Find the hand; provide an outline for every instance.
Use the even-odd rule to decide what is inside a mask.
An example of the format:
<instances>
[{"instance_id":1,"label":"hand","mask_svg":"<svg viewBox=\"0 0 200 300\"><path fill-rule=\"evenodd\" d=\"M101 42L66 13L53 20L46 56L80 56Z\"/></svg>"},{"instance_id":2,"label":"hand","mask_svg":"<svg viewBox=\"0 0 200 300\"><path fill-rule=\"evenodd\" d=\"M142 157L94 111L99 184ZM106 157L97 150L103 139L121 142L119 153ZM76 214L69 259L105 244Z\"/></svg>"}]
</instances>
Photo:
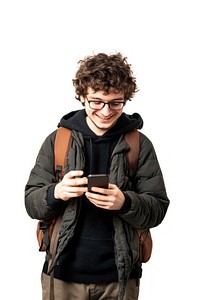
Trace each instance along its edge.
<instances>
[{"instance_id":1,"label":"hand","mask_svg":"<svg viewBox=\"0 0 200 300\"><path fill-rule=\"evenodd\" d=\"M78 197L82 195L87 191L87 187L84 187L84 185L87 185L87 178L85 177L80 177L83 176L83 171L70 171L63 177L62 181L59 182L55 187L54 193L54 197L57 199L60 199L66 201L70 199L71 198Z\"/></svg>"},{"instance_id":2,"label":"hand","mask_svg":"<svg viewBox=\"0 0 200 300\"><path fill-rule=\"evenodd\" d=\"M120 210L122 207L125 201L125 196L117 186L113 184L109 184L109 188L107 189L95 187L92 187L92 191L95 193L90 192L86 192L86 196L89 200L92 203L97 207L109 210ZM99 193L101 194L96 194L95 192Z\"/></svg>"}]
</instances>

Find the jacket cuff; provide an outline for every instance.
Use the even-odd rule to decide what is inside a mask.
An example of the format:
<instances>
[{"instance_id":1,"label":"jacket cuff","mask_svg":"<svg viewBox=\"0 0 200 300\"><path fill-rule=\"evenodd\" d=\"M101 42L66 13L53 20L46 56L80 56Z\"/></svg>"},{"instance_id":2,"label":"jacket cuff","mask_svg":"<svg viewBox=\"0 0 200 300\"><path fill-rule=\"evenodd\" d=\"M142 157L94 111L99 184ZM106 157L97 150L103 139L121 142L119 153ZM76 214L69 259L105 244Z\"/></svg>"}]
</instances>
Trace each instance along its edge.
<instances>
[{"instance_id":1,"label":"jacket cuff","mask_svg":"<svg viewBox=\"0 0 200 300\"><path fill-rule=\"evenodd\" d=\"M118 212L118 213L125 214L130 210L131 206L131 198L128 196L124 194L125 197L125 201L122 207Z\"/></svg>"},{"instance_id":2,"label":"jacket cuff","mask_svg":"<svg viewBox=\"0 0 200 300\"><path fill-rule=\"evenodd\" d=\"M59 199L57 199L54 197L54 193L55 185L51 185L53 186L50 186L47 192L47 202L49 206L53 208L57 208L63 205L63 201Z\"/></svg>"}]
</instances>

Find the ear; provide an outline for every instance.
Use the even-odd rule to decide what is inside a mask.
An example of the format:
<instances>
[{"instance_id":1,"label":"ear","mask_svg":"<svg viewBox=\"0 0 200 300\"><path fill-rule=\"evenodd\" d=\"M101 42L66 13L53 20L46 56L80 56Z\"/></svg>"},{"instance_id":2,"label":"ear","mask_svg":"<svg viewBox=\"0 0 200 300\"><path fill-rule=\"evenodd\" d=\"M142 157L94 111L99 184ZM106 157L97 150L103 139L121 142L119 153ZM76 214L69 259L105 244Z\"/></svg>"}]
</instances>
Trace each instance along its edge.
<instances>
[{"instance_id":1,"label":"ear","mask_svg":"<svg viewBox=\"0 0 200 300\"><path fill-rule=\"evenodd\" d=\"M83 96L80 96L80 100L83 106L85 106L85 100Z\"/></svg>"}]
</instances>

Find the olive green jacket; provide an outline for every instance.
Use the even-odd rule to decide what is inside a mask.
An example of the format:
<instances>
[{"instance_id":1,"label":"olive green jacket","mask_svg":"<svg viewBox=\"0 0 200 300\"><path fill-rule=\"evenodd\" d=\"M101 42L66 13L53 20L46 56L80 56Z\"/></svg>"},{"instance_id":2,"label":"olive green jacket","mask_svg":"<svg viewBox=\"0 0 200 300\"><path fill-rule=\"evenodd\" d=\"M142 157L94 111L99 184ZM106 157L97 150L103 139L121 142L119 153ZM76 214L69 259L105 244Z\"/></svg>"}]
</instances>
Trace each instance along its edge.
<instances>
[{"instance_id":1,"label":"olive green jacket","mask_svg":"<svg viewBox=\"0 0 200 300\"><path fill-rule=\"evenodd\" d=\"M118 271L120 290L119 300L123 298L126 283L133 268L139 257L139 241L135 228L151 228L160 224L164 219L169 203L161 170L152 144L148 138L140 132L140 150L138 168L134 179L130 178L127 157L127 152L129 148L122 135L120 138L112 154L110 170L110 183L116 184L131 201L131 206L129 211L124 214L115 211L113 217L114 230L115 258ZM25 188L25 204L27 212L31 218L38 219L47 219L56 215L60 208L59 207L49 207L47 200L47 192L50 186L55 185L54 158L54 143L56 131L46 138L40 150L34 167L31 172L30 176ZM65 203L63 219L60 231L59 243L56 256L52 268L55 265L58 258L73 236L81 207L81 198L74 198ZM65 173L71 170L84 170L85 163L84 148L84 141L82 133L72 130L72 138L67 160Z\"/></svg>"}]
</instances>

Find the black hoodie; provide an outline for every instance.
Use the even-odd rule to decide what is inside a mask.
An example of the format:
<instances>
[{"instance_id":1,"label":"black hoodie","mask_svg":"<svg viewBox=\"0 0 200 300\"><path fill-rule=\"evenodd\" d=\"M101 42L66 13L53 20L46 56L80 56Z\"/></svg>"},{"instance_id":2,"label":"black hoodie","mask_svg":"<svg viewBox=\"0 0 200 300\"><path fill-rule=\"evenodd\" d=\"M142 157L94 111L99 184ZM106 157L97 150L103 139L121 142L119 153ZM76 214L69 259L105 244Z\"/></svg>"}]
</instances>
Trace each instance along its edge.
<instances>
[{"instance_id":1,"label":"black hoodie","mask_svg":"<svg viewBox=\"0 0 200 300\"><path fill-rule=\"evenodd\" d=\"M60 280L84 283L101 283L117 281L118 279L115 261L113 235L114 235L112 217L113 212L111 211L98 208L92 204L84 197L81 204L81 211L78 224L74 237L71 242L70 247L62 254L54 271L54 276ZM97 136L88 126L86 122L86 114L85 109L72 112L63 117L58 125L72 129L81 132L84 138L86 165L84 172L85 177L89 174L109 173L111 155L118 140L121 135L135 128L140 129L143 125L143 121L139 114L128 115L123 113L117 121L115 125L102 136ZM124 206L122 207L121 212L126 212L129 207L129 199L126 199ZM47 271L45 266L44 271Z\"/></svg>"},{"instance_id":2,"label":"black hoodie","mask_svg":"<svg viewBox=\"0 0 200 300\"><path fill-rule=\"evenodd\" d=\"M141 117L138 113L135 113L131 115L125 114L127 113L122 113L122 114L114 126L103 135L104 136L114 136L125 133L133 129L134 128L141 129L143 126L143 121ZM86 124L86 114L85 109L81 109L83 110L73 111L63 116L60 121L58 125L59 126L67 127L81 132L87 135L91 135L91 134L95 135L93 131L92 132Z\"/></svg>"}]
</instances>

